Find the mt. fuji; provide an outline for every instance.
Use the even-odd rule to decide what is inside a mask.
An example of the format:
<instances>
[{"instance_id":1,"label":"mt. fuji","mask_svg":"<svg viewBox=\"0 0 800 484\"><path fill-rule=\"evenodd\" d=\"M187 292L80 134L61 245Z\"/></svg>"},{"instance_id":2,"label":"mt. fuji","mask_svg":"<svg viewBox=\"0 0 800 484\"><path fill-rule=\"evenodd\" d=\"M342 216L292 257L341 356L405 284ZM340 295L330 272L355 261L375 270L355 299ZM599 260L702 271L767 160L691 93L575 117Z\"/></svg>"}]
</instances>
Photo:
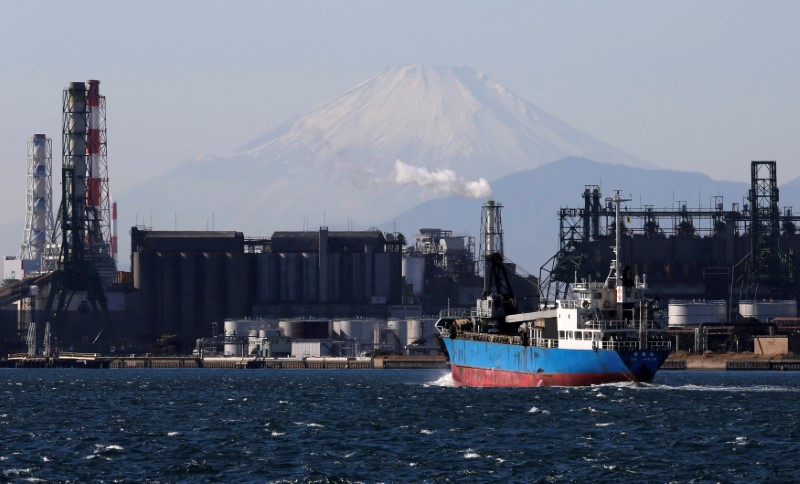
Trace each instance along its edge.
<instances>
[{"instance_id":1,"label":"mt. fuji","mask_svg":"<svg viewBox=\"0 0 800 484\"><path fill-rule=\"evenodd\" d=\"M330 225L333 230L373 226L432 198L454 194L485 199L491 196L491 182L511 173L530 169L569 156L580 156L611 164L646 166L644 162L562 122L470 67L408 65L391 67L229 153L186 162L163 177L158 178L119 196L125 214L152 215L154 228L174 228L193 230L209 228L244 231L247 235L268 235L277 230L316 229L318 225Z\"/></svg>"}]
</instances>

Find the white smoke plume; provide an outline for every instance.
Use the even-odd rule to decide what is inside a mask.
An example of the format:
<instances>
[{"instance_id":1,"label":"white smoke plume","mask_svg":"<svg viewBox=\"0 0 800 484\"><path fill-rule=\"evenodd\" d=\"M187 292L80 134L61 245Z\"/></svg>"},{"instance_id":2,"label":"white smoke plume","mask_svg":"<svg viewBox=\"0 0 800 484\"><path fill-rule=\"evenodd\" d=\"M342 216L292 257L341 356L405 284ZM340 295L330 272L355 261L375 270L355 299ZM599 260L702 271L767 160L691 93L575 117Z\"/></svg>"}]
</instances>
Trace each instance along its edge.
<instances>
[{"instance_id":1,"label":"white smoke plume","mask_svg":"<svg viewBox=\"0 0 800 484\"><path fill-rule=\"evenodd\" d=\"M489 182L483 178L473 181L468 181L460 177L451 169L442 169L432 172L424 167L409 165L398 159L394 166L395 170L394 181L401 185L415 184L436 195L448 195L452 194L472 198L486 198L491 196L492 192Z\"/></svg>"}]
</instances>

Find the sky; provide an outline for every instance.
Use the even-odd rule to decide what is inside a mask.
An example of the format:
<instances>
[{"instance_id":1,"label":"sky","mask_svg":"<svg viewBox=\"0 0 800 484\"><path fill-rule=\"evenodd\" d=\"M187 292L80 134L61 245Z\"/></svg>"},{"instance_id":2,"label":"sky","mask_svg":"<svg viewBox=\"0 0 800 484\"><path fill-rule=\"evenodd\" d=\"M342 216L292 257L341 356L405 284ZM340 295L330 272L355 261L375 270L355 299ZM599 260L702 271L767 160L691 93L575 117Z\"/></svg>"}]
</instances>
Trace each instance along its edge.
<instances>
[{"instance_id":1,"label":"sky","mask_svg":"<svg viewBox=\"0 0 800 484\"><path fill-rule=\"evenodd\" d=\"M70 81L101 80L101 91L107 98L108 156L111 193L127 191L191 158L228 152L390 66L404 64L469 65L558 118L659 167L703 172L718 180L748 181L750 160L777 160L779 184L800 176L800 28L800 2L788 1L468 1L201 1L73 2L10 0L0 3L0 97L3 109L0 118L0 203L0 225L25 220L26 141L35 132L53 137L55 190L61 161L61 91Z\"/></svg>"}]
</instances>

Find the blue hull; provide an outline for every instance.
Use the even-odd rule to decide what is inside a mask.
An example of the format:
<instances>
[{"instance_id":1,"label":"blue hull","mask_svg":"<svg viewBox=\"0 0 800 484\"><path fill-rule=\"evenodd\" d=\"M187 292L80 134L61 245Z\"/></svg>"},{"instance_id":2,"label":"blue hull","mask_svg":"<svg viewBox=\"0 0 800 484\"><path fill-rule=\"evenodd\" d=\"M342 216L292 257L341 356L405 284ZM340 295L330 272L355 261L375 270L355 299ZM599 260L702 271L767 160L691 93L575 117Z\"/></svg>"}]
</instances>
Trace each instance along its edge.
<instances>
[{"instance_id":1,"label":"blue hull","mask_svg":"<svg viewBox=\"0 0 800 484\"><path fill-rule=\"evenodd\" d=\"M472 386L536 386L561 385L565 386L586 385L627 381L651 381L655 374L669 354L669 351L638 351L582 350L535 347L461 339L454 339L443 337L449 356L454 380L457 384Z\"/></svg>"}]
</instances>

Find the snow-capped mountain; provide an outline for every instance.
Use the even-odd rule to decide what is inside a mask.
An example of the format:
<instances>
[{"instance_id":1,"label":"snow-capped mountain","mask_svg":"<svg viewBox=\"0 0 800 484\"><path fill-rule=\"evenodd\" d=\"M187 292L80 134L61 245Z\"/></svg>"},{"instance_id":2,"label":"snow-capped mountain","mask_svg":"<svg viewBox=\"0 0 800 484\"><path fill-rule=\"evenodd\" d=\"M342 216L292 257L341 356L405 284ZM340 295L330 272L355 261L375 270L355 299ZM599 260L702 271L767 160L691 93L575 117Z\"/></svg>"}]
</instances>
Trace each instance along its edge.
<instances>
[{"instance_id":1,"label":"snow-capped mountain","mask_svg":"<svg viewBox=\"0 0 800 484\"><path fill-rule=\"evenodd\" d=\"M411 65L389 68L226 155L188 161L168 174L118 196L124 211L122 223L134 225L133 213L142 222L161 228L200 229L211 228L243 231L248 235L268 235L277 230L299 230L325 224L337 229L350 225L359 229L374 225L431 198L454 194L483 198L491 195L491 182L511 173L532 168L570 155L583 156L609 163L645 166L643 162L564 123L472 68Z\"/></svg>"}]
</instances>

